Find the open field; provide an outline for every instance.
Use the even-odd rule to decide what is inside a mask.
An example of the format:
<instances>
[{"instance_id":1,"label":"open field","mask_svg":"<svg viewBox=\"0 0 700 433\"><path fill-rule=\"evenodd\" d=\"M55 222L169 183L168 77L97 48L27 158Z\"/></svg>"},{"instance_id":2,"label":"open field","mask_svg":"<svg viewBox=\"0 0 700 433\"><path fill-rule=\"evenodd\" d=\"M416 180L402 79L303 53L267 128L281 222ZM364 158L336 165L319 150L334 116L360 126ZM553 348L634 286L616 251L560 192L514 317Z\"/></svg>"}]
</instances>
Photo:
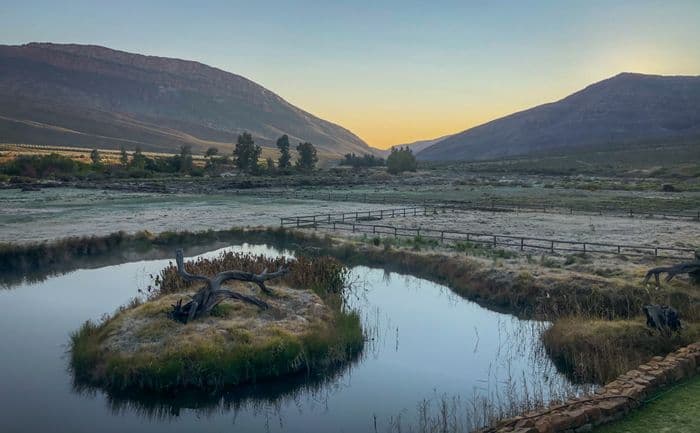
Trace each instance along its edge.
<instances>
[{"instance_id":1,"label":"open field","mask_svg":"<svg viewBox=\"0 0 700 433\"><path fill-rule=\"evenodd\" d=\"M20 242L49 240L69 236L102 235L121 230L132 232L143 230L154 232L189 230L193 231L248 226L279 226L279 216L311 211L318 212L340 209L348 211L358 208L381 208L379 204L340 203L309 200L291 200L280 203L272 202L265 198L219 194L202 196L190 194L175 195L169 194L139 193L53 188L40 191L22 192L15 190L0 190L0 200L4 205L0 211L0 239L4 242Z\"/></svg>"}]
</instances>

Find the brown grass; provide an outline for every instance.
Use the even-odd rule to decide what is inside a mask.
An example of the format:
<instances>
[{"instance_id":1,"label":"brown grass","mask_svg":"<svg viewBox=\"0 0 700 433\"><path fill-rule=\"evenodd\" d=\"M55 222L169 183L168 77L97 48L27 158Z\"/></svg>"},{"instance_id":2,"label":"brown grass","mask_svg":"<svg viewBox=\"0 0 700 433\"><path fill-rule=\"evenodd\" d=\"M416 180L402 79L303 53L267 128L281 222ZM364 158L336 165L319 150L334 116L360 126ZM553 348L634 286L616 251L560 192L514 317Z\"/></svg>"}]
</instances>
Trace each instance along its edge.
<instances>
[{"instance_id":1,"label":"brown grass","mask_svg":"<svg viewBox=\"0 0 700 433\"><path fill-rule=\"evenodd\" d=\"M681 332L668 337L647 328L643 317L637 317L632 320L587 320L580 317L571 317L558 319L543 335L544 347L559 369L576 382L593 382L603 384L649 360L653 356L666 354L681 347L700 340L700 323L683 323L684 328Z\"/></svg>"}]
</instances>

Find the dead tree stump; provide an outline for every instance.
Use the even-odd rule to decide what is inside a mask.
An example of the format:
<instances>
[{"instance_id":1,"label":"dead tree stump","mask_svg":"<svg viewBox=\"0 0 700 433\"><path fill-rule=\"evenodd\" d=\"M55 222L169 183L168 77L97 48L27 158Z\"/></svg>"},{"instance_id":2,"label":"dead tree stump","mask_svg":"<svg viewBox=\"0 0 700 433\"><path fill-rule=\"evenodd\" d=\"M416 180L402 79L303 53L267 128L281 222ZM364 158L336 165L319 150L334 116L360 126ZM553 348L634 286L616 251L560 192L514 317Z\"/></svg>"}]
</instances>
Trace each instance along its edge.
<instances>
[{"instance_id":1,"label":"dead tree stump","mask_svg":"<svg viewBox=\"0 0 700 433\"><path fill-rule=\"evenodd\" d=\"M210 314L213 308L225 299L235 299L255 305L262 309L266 309L270 306L262 299L252 296L245 295L235 291L221 288L221 284L230 280L252 282L258 285L262 292L268 295L275 294L265 286L265 281L283 276L289 272L288 268L282 267L275 272L269 273L265 269L260 275L238 270L224 271L211 278L205 276L190 274L185 269L182 249L177 249L176 258L178 273L185 281L201 281L206 284L194 295L190 301L183 305L181 298L176 304L172 305L173 309L170 314L173 319L185 323Z\"/></svg>"},{"instance_id":2,"label":"dead tree stump","mask_svg":"<svg viewBox=\"0 0 700 433\"><path fill-rule=\"evenodd\" d=\"M650 269L645 276L644 283L648 283L649 279L654 276L656 284L656 287L660 287L660 282L659 278L661 273L666 273L667 275L664 281L668 282L677 275L687 273L693 281L695 283L700 282L700 252L695 252L696 260L691 262L683 263L672 266L664 267L658 267Z\"/></svg>"}]
</instances>

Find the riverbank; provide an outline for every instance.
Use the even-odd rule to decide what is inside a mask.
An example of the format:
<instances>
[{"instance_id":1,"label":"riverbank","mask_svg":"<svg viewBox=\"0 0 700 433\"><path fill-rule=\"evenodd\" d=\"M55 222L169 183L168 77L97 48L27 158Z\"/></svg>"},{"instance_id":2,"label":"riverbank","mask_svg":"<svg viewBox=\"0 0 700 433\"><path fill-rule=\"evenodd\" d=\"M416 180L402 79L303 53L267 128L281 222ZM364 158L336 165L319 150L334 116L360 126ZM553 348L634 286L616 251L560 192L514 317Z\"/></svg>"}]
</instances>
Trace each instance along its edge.
<instances>
[{"instance_id":1,"label":"riverbank","mask_svg":"<svg viewBox=\"0 0 700 433\"><path fill-rule=\"evenodd\" d=\"M686 277L681 276L657 289L641 284L646 268L658 264L654 262L637 262L607 257L602 268L600 259L577 255L569 257L549 256L536 258L515 254L507 254L489 248L453 249L433 244L408 243L397 245L359 238L350 239L299 231L276 229L232 229L223 231L158 235L143 234L121 235L122 243L109 243L110 237L78 238L45 244L5 246L5 256L13 260L12 268L24 263L25 272L31 273L33 269L66 270L85 264L86 259L99 259L100 254L111 255L115 250L136 245L143 251L151 248L166 251L178 246L210 242L263 242L308 255L332 255L347 264L381 267L389 271L407 273L449 286L455 293L488 308L526 318L536 318L556 322L551 335L567 323L576 325L597 321L608 330L597 339L589 340L587 365L598 372L592 375L585 373L585 379L600 383L636 365L643 359L656 355L662 355L689 341L664 340L659 336L650 335L643 338L654 341L626 351L627 344L617 344L623 341L637 341L632 337L646 333L640 313L642 306L651 303L670 304L679 310L682 320L693 329L700 316L700 293ZM559 365L568 374L581 374L586 368L578 366L566 355L578 342L587 340L588 336L573 334L559 344L551 344L551 354L562 361ZM635 326L615 326L615 321L624 321ZM606 369L602 372L596 367L604 365Z\"/></svg>"}]
</instances>

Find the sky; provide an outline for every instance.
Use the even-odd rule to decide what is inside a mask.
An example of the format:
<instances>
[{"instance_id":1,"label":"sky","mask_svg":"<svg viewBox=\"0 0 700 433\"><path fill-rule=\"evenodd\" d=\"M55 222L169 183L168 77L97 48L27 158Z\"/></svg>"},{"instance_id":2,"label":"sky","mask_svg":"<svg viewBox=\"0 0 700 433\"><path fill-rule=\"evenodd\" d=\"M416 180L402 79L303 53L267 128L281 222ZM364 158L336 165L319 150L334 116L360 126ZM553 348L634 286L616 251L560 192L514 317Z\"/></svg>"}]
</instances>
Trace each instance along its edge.
<instances>
[{"instance_id":1,"label":"sky","mask_svg":"<svg viewBox=\"0 0 700 433\"><path fill-rule=\"evenodd\" d=\"M247 77L280 95L293 104L320 117L345 126L374 147L384 147L459 132L481 123L540 104L558 100L592 83L624 71L670 75L700 75L700 0L680 1L438 1L329 1L144 1L0 1L0 44L21 44L34 41L95 44L137 53L194 60Z\"/></svg>"}]
</instances>

